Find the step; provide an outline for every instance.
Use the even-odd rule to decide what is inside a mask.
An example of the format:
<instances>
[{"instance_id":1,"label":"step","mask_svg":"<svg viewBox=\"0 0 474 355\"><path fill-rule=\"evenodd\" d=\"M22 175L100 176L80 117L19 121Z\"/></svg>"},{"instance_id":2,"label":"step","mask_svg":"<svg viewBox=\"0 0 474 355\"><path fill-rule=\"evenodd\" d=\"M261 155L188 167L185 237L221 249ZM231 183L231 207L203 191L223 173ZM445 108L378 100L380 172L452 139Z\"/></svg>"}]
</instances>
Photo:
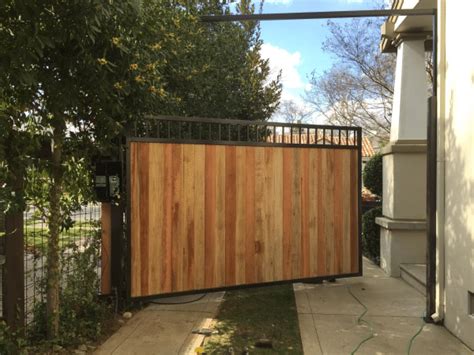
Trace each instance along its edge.
<instances>
[{"instance_id":1,"label":"step","mask_svg":"<svg viewBox=\"0 0 474 355\"><path fill-rule=\"evenodd\" d=\"M426 295L426 264L400 264L401 278L411 286L424 295Z\"/></svg>"}]
</instances>

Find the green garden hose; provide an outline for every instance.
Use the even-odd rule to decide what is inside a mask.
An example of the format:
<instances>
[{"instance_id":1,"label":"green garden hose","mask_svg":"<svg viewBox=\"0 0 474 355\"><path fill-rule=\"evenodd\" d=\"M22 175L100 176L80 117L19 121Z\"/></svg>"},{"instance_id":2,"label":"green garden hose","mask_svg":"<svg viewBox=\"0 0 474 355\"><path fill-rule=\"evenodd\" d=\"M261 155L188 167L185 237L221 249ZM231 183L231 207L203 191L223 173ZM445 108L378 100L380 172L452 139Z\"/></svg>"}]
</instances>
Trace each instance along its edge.
<instances>
[{"instance_id":1,"label":"green garden hose","mask_svg":"<svg viewBox=\"0 0 474 355\"><path fill-rule=\"evenodd\" d=\"M375 335L373 331L373 327L371 323L367 321L362 319L366 314L368 312L368 308L353 294L349 286L347 286L348 292L364 309L363 313L358 317L357 322L358 325L364 323L370 327L371 333L368 337L364 338L360 343L358 343L356 347L352 350L351 355L354 355L364 343L375 337Z\"/></svg>"},{"instance_id":2,"label":"green garden hose","mask_svg":"<svg viewBox=\"0 0 474 355\"><path fill-rule=\"evenodd\" d=\"M357 320L357 324L361 324L364 323L370 327L371 331L371 335L365 338L361 342L360 341L350 354L353 355L357 352L364 343L375 337L372 324L367 321L362 319L366 314L368 312L368 308L361 302L359 298L354 295L349 286L347 286L348 292L364 309L363 313L359 316ZM416 338L422 331L425 325L424 318L422 316L422 324L418 330L410 339L408 345L407 351L407 355L410 355L413 344Z\"/></svg>"},{"instance_id":3,"label":"green garden hose","mask_svg":"<svg viewBox=\"0 0 474 355\"><path fill-rule=\"evenodd\" d=\"M425 325L424 317L422 317L422 324L419 329L411 338L409 342L407 351L407 355L410 355L411 350L413 343L415 339L422 331Z\"/></svg>"}]
</instances>

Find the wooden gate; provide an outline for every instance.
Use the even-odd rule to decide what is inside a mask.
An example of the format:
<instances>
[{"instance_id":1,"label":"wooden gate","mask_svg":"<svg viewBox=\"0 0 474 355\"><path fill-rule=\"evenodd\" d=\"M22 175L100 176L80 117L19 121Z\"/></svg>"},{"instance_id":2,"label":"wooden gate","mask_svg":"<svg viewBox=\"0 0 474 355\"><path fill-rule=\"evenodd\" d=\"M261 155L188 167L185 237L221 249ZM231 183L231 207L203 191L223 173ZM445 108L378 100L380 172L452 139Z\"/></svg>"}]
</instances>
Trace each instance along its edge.
<instances>
[{"instance_id":1,"label":"wooden gate","mask_svg":"<svg viewBox=\"0 0 474 355\"><path fill-rule=\"evenodd\" d=\"M299 280L345 277L361 275L360 234L360 213L361 129L352 127L301 125L261 122L160 117L153 127L137 129L134 137L128 138L127 178L130 264L130 297L142 297Z\"/></svg>"}]
</instances>

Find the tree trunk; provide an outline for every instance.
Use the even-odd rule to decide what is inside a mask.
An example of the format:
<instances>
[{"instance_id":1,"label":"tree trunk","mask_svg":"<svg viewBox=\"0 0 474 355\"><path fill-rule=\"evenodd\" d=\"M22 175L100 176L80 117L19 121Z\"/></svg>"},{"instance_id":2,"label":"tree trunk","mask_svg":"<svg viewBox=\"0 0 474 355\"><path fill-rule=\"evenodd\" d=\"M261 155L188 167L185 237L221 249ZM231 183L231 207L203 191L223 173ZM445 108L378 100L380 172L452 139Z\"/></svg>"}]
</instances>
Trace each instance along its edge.
<instances>
[{"instance_id":1,"label":"tree trunk","mask_svg":"<svg viewBox=\"0 0 474 355\"><path fill-rule=\"evenodd\" d=\"M51 162L51 184L49 196L50 212L49 221L49 234L47 260L47 302L46 306L47 326L47 336L49 340L57 338L59 331L59 294L60 286L59 263L59 237L61 226L61 216L60 201L62 192L63 176L62 157L64 138L64 131L63 126L60 120L53 122L53 134Z\"/></svg>"}]
</instances>

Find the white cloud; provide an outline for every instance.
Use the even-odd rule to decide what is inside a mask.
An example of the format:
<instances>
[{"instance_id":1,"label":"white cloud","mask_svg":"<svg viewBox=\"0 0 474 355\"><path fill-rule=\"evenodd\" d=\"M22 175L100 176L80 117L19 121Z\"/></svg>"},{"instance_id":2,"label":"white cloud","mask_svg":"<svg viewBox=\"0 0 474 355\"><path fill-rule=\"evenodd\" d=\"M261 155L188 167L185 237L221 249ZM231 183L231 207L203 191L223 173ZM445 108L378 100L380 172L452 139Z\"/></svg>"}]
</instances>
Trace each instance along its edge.
<instances>
[{"instance_id":1,"label":"white cloud","mask_svg":"<svg viewBox=\"0 0 474 355\"><path fill-rule=\"evenodd\" d=\"M305 103L304 101L300 95L296 95L293 93L287 90L283 90L282 93L281 97L281 101L292 101L300 105L304 105Z\"/></svg>"},{"instance_id":2,"label":"white cloud","mask_svg":"<svg viewBox=\"0 0 474 355\"><path fill-rule=\"evenodd\" d=\"M269 59L269 63L271 70L270 79L275 79L281 69L282 75L282 92L280 101L291 101L303 111L312 111L311 107L304 100L301 96L303 92L311 89L311 85L303 80L298 70L298 66L300 65L302 60L300 51L292 52L285 49L268 43L264 43L260 51L262 58ZM316 114L312 114L307 119L307 123L320 123L325 122L323 118ZM284 118L280 112L276 112L270 120L278 122L284 121Z\"/></svg>"},{"instance_id":3,"label":"white cloud","mask_svg":"<svg viewBox=\"0 0 474 355\"><path fill-rule=\"evenodd\" d=\"M291 89L297 89L304 88L305 84L302 79L297 69L301 62L301 56L300 52L294 52L292 53L283 48L267 43L263 43L261 50L261 56L264 58L269 60L271 71L271 78L275 79L281 69L282 75L282 83L284 88Z\"/></svg>"}]
</instances>

